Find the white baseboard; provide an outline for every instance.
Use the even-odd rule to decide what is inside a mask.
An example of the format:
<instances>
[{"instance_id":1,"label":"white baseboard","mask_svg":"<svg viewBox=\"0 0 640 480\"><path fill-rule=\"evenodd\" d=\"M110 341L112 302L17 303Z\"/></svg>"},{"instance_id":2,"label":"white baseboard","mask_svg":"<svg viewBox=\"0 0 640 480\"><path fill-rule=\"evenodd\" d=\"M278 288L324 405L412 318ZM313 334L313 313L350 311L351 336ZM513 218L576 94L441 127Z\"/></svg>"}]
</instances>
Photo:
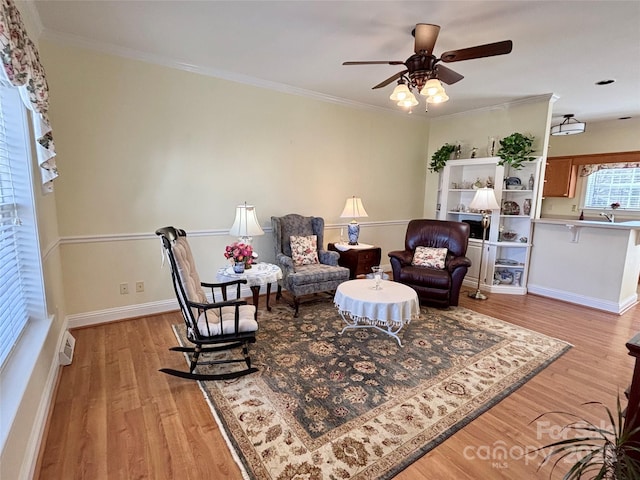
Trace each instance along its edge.
<instances>
[{"instance_id":1,"label":"white baseboard","mask_svg":"<svg viewBox=\"0 0 640 480\"><path fill-rule=\"evenodd\" d=\"M481 292L502 294L515 295L525 295L527 292L527 287L507 285L486 285L481 283L480 288ZM474 293L477 289L477 280L468 280L464 279L462 285L464 287L471 288Z\"/></svg>"},{"instance_id":2,"label":"white baseboard","mask_svg":"<svg viewBox=\"0 0 640 480\"><path fill-rule=\"evenodd\" d=\"M634 294L620 302L614 302L586 296L569 292L545 287L533 284L528 284L528 290L530 293L552 298L567 302L584 306L617 314L621 314L638 303L638 295Z\"/></svg>"},{"instance_id":3,"label":"white baseboard","mask_svg":"<svg viewBox=\"0 0 640 480\"><path fill-rule=\"evenodd\" d=\"M179 308L176 298L170 300L166 300L106 309L102 310L69 315L67 317L69 329L82 327L123 320L129 318L152 315L178 309Z\"/></svg>"},{"instance_id":4,"label":"white baseboard","mask_svg":"<svg viewBox=\"0 0 640 480\"><path fill-rule=\"evenodd\" d=\"M137 317L153 315L179 309L178 301L174 298L171 299L106 309L97 311L68 315L67 318L69 329L107 323ZM240 295L244 298L252 298L252 291L247 287L243 287ZM211 300L209 294L206 296Z\"/></svg>"}]
</instances>

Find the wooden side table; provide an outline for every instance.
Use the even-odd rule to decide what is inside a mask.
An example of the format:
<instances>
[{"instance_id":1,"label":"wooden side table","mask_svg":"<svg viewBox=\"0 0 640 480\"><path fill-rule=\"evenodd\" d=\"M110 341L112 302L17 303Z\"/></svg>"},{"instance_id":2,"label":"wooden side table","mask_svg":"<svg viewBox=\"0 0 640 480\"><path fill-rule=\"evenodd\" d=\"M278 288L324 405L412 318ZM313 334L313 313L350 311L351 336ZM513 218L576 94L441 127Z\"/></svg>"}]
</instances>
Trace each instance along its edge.
<instances>
[{"instance_id":1,"label":"wooden side table","mask_svg":"<svg viewBox=\"0 0 640 480\"><path fill-rule=\"evenodd\" d=\"M328 243L328 250L336 251L340 254L339 265L348 268L350 271L350 279L354 279L359 275L371 273L371 268L380 264L381 258L381 247L361 248L352 248L342 251L337 248L334 243Z\"/></svg>"}]
</instances>

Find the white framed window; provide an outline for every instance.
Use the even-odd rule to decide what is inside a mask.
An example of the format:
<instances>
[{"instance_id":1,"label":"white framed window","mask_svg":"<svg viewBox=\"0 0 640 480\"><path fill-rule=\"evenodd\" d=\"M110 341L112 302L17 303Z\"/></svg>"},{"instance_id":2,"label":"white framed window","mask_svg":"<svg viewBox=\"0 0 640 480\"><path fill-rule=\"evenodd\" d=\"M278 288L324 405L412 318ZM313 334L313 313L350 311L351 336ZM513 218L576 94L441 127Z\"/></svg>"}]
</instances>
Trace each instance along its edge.
<instances>
[{"instance_id":1,"label":"white framed window","mask_svg":"<svg viewBox=\"0 0 640 480\"><path fill-rule=\"evenodd\" d=\"M621 211L636 210L640 211L640 168L605 168L594 172L586 177L584 208L599 209L607 209L614 203L619 203Z\"/></svg>"},{"instance_id":2,"label":"white framed window","mask_svg":"<svg viewBox=\"0 0 640 480\"><path fill-rule=\"evenodd\" d=\"M31 165L31 141L27 111L16 88L0 85L0 276L2 280L0 284L0 370L4 369L30 320L42 319L46 317L41 259L39 249L35 210Z\"/></svg>"}]
</instances>

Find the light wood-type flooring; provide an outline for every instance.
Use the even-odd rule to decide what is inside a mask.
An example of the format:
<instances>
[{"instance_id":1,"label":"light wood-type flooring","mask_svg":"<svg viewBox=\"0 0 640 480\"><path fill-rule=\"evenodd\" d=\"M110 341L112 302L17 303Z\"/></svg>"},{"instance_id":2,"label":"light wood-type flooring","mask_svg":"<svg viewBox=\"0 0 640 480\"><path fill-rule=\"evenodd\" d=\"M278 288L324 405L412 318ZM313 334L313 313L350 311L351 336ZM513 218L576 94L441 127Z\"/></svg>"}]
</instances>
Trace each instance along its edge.
<instances>
[{"instance_id":1,"label":"light wood-type flooring","mask_svg":"<svg viewBox=\"0 0 640 480\"><path fill-rule=\"evenodd\" d=\"M185 360L181 354L166 350L176 342L170 325L182 322L178 312L164 314L75 330L76 348L73 364L63 368L35 476L41 480L102 479L242 479L241 475L212 416L208 405L195 382L158 373L160 367L185 368ZM580 406L583 402L600 401L615 409L616 397L630 384L634 362L628 354L625 344L640 328L640 307L634 307L622 317L533 295L519 296L492 294L487 301L468 299L464 290L460 305L572 343L575 347L519 389L458 432L395 477L402 480L467 479L511 479L549 478L549 465L538 470L542 454L519 458L520 453L549 443L552 439L543 432L557 433L567 419L557 414L544 419L545 423L530 423L542 412L557 410L584 413L593 421L605 420L601 411ZM561 478L560 470L556 470L551 478Z\"/></svg>"}]
</instances>

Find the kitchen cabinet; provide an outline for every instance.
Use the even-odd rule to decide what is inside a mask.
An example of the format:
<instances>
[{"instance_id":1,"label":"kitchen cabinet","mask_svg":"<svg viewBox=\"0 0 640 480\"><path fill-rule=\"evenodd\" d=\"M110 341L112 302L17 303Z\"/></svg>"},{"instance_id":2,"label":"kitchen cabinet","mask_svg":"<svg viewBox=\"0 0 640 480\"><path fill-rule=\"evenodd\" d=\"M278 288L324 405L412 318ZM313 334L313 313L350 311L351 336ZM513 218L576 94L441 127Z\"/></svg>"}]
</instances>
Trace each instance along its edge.
<instances>
[{"instance_id":1,"label":"kitchen cabinet","mask_svg":"<svg viewBox=\"0 0 640 480\"><path fill-rule=\"evenodd\" d=\"M574 198L575 194L578 167L574 162L573 157L556 157L547 159L543 191L543 197L553 197Z\"/></svg>"}]
</instances>

